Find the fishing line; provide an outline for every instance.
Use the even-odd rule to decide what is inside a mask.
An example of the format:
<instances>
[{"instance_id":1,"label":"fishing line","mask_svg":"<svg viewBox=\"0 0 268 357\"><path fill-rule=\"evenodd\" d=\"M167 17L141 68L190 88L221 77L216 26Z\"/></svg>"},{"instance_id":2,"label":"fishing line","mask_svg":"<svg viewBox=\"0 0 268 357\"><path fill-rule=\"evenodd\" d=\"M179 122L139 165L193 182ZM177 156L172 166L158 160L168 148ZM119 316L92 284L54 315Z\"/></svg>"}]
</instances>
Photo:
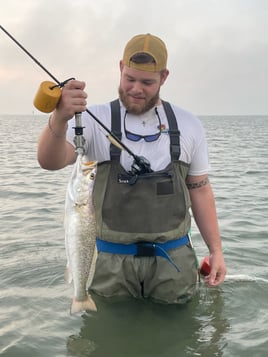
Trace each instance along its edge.
<instances>
[{"instance_id":1,"label":"fishing line","mask_svg":"<svg viewBox=\"0 0 268 357\"><path fill-rule=\"evenodd\" d=\"M138 167L134 174L147 173L152 171L150 167L150 163L144 157L135 155L124 143L122 143L120 139L100 121L90 110L86 109L86 112L100 125L119 146L122 150L123 149L128 152L133 158ZM68 81L75 78L71 78L61 82L49 71L17 40L0 24L0 29L19 47L46 73L57 83L57 85L53 85L48 88L51 89L58 87L62 88ZM110 141L115 144L111 139Z\"/></svg>"}]
</instances>

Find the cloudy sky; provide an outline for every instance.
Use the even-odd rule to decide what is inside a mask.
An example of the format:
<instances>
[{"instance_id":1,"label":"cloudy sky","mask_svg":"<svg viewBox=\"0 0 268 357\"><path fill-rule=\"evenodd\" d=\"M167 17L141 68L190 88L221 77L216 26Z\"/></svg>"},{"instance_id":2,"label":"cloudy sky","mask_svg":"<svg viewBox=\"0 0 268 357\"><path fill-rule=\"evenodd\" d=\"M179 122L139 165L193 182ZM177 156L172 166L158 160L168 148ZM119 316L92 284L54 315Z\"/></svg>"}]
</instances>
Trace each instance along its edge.
<instances>
[{"instance_id":1,"label":"cloudy sky","mask_svg":"<svg viewBox=\"0 0 268 357\"><path fill-rule=\"evenodd\" d=\"M170 101L199 115L268 114L267 82L268 78L268 0L262 0L94 0L2 0L0 10L0 25L6 29L60 81L74 76L87 82L88 104L107 102L116 97L119 79L119 63L125 43L136 34L149 32L159 36L165 41L169 52L168 66L170 75L162 90L162 98ZM35 63L0 30L0 114L27 114L35 111L32 102L40 83L51 79Z\"/></svg>"}]
</instances>

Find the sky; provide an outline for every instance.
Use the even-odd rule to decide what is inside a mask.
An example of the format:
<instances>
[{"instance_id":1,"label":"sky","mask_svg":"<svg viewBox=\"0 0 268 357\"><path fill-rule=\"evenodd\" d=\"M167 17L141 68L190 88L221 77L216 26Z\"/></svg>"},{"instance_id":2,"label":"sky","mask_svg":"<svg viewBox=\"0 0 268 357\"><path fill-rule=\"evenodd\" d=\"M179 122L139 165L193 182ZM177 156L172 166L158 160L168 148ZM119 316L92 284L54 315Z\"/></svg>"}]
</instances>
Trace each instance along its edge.
<instances>
[{"instance_id":1,"label":"sky","mask_svg":"<svg viewBox=\"0 0 268 357\"><path fill-rule=\"evenodd\" d=\"M260 0L97 0L0 0L0 25L9 32L45 67L60 81L73 77L85 81L87 85L88 105L107 102L117 97L120 76L119 65L125 44L132 36L142 33L151 33L160 37L165 42L168 49L168 68L170 72L168 79L161 89L161 97L197 115L268 115L267 85L268 75L268 0ZM41 82L52 79L0 30L0 114L30 114L38 112L33 105L33 100Z\"/></svg>"}]
</instances>

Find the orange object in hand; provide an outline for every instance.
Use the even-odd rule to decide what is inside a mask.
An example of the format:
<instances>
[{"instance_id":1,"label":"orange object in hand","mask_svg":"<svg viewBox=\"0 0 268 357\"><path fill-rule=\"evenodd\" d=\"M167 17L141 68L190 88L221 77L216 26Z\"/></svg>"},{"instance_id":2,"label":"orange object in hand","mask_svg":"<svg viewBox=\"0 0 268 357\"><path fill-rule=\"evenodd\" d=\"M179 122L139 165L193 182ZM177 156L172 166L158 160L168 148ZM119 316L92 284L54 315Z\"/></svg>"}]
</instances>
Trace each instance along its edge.
<instances>
[{"instance_id":1,"label":"orange object in hand","mask_svg":"<svg viewBox=\"0 0 268 357\"><path fill-rule=\"evenodd\" d=\"M208 276L210 273L211 269L210 267L209 256L205 256L201 262L200 265L200 274L204 276Z\"/></svg>"},{"instance_id":2,"label":"orange object in hand","mask_svg":"<svg viewBox=\"0 0 268 357\"><path fill-rule=\"evenodd\" d=\"M37 93L34 99L34 106L40 111L45 113L49 113L53 111L55 108L61 96L61 90L59 86L53 82L49 81L45 81L41 83Z\"/></svg>"}]
</instances>

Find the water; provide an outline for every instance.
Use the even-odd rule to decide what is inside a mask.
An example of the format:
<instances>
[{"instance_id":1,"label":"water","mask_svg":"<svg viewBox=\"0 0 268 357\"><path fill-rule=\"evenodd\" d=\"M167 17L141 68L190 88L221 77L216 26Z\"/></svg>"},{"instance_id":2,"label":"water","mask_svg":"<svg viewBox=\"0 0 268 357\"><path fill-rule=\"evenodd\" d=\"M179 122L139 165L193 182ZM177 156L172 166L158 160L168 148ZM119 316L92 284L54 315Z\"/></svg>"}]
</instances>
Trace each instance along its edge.
<instances>
[{"instance_id":1,"label":"water","mask_svg":"<svg viewBox=\"0 0 268 357\"><path fill-rule=\"evenodd\" d=\"M46 121L46 117L1 116L0 197L1 201L0 250L0 356L35 356L56 357L60 356L125 357L225 356L232 357L266 357L268 349L268 287L267 246L268 230L267 223L268 213L267 182L268 166L267 138L268 134L268 117L207 117L201 118L207 131L212 168L211 180L214 187L228 272L226 280L220 288L209 289L201 283L193 301L184 307L164 306L142 301L109 301L94 296L99 312L80 316L69 316L69 307L72 295L72 287L65 284L63 277L65 264L64 233L62 224L65 193L70 168L55 172L44 171L38 165L36 158L36 143L39 134ZM197 229L193 226L193 239L199 259L208 253L198 233Z\"/></svg>"}]
</instances>

